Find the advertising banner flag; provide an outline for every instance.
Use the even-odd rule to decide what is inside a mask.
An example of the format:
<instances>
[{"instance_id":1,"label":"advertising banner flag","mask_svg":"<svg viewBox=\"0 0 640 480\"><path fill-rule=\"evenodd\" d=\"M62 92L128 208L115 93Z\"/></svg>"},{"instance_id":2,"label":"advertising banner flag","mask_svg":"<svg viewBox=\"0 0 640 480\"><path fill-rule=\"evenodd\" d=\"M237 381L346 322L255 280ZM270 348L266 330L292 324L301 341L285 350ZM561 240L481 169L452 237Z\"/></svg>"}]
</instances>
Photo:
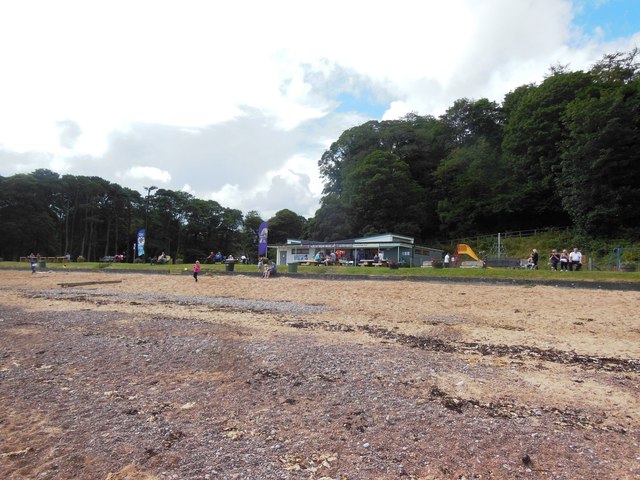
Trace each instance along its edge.
<instances>
[{"instance_id":1,"label":"advertising banner flag","mask_svg":"<svg viewBox=\"0 0 640 480\"><path fill-rule=\"evenodd\" d=\"M144 247L145 245L145 238L146 232L145 234L145 229L141 229L138 233L137 246L138 244L138 256L143 256L145 253Z\"/></svg>"},{"instance_id":2,"label":"advertising banner flag","mask_svg":"<svg viewBox=\"0 0 640 480\"><path fill-rule=\"evenodd\" d=\"M258 256L262 256L266 255L267 250L268 232L268 221L265 221L260 225L259 230L259 241Z\"/></svg>"}]
</instances>

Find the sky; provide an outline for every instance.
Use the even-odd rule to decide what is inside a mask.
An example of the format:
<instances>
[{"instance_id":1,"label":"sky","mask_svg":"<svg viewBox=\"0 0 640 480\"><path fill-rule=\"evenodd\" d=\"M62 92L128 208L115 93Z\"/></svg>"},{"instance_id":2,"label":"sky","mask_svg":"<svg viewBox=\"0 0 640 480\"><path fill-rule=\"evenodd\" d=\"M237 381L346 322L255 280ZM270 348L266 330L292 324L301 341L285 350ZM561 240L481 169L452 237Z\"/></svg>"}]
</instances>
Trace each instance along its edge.
<instances>
[{"instance_id":1,"label":"sky","mask_svg":"<svg viewBox=\"0 0 640 480\"><path fill-rule=\"evenodd\" d=\"M24 0L0 0L0 176L8 176L46 168L61 174L97 176L143 193L150 186L185 192L246 213L255 209L264 219L285 208L311 218L319 206L323 186L317 164L323 153L346 130L370 120L392 120L411 114L440 116L459 98L486 98L501 103L505 94L523 84L542 81L552 65L568 65L570 70L588 69L607 52L628 51L640 45L640 0L366 0L297 0L222 2L203 0Z\"/></svg>"}]
</instances>

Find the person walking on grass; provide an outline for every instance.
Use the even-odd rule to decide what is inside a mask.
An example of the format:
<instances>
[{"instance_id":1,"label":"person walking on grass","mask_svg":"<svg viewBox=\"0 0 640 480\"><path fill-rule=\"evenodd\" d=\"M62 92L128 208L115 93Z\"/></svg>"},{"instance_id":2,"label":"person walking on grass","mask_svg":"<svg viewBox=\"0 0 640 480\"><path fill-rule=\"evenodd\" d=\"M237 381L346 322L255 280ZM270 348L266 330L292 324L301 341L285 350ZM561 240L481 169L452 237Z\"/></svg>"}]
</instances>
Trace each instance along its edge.
<instances>
[{"instance_id":1,"label":"person walking on grass","mask_svg":"<svg viewBox=\"0 0 640 480\"><path fill-rule=\"evenodd\" d=\"M195 282L198 282L198 274L200 270L200 264L199 260L196 260L196 261L193 268L193 276L195 280Z\"/></svg>"}]
</instances>

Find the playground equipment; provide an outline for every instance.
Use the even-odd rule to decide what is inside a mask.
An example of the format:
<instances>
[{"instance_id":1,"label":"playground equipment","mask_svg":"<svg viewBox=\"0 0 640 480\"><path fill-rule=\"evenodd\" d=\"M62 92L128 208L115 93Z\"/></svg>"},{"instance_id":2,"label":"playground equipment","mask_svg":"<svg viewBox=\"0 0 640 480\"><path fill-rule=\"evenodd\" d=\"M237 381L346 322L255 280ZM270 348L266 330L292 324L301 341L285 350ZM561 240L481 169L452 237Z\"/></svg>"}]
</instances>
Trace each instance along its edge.
<instances>
[{"instance_id":1,"label":"playground equipment","mask_svg":"<svg viewBox=\"0 0 640 480\"><path fill-rule=\"evenodd\" d=\"M461 255L467 255L477 262L465 262L467 267L481 268L486 268L490 269L495 268L509 268L516 269L520 268L520 260L516 258L504 257L480 258L470 246L466 244L457 244L454 255L455 263L453 266L460 266L465 267L460 260Z\"/></svg>"},{"instance_id":2,"label":"playground equipment","mask_svg":"<svg viewBox=\"0 0 640 480\"><path fill-rule=\"evenodd\" d=\"M455 255L456 259L461 255L465 254L477 261L481 261L480 259L469 245L465 244L458 244L457 246L456 244Z\"/></svg>"},{"instance_id":3,"label":"playground equipment","mask_svg":"<svg viewBox=\"0 0 640 480\"><path fill-rule=\"evenodd\" d=\"M636 252L640 251L640 248L631 248L617 247L612 249L609 261L609 266L613 266L613 270L618 272L623 271L631 271L636 270L639 262L638 259L639 254L634 254L626 255L625 261L622 259L624 252ZM630 261L626 261L628 257L636 258Z\"/></svg>"},{"instance_id":4,"label":"playground equipment","mask_svg":"<svg viewBox=\"0 0 640 480\"><path fill-rule=\"evenodd\" d=\"M458 267L461 263L460 259L461 255L467 255L473 259L477 262L483 262L469 245L465 244L457 244L455 249L454 256L455 262L453 266Z\"/></svg>"}]
</instances>

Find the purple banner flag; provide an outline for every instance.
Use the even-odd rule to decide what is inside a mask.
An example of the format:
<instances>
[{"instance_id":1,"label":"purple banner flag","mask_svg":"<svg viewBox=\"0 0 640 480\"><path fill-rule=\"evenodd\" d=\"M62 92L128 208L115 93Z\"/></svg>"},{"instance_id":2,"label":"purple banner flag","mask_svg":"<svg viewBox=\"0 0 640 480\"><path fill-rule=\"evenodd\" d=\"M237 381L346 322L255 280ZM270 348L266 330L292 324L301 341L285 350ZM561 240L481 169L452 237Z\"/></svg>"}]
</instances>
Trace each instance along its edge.
<instances>
[{"instance_id":1,"label":"purple banner flag","mask_svg":"<svg viewBox=\"0 0 640 480\"><path fill-rule=\"evenodd\" d=\"M267 250L268 228L268 221L264 221L259 228L259 241L258 256L262 256L266 255Z\"/></svg>"},{"instance_id":2,"label":"purple banner flag","mask_svg":"<svg viewBox=\"0 0 640 480\"><path fill-rule=\"evenodd\" d=\"M145 238L146 232L145 234L145 229L141 229L138 233L137 245L138 247L138 256L143 256L145 253L144 247L145 245Z\"/></svg>"}]
</instances>

